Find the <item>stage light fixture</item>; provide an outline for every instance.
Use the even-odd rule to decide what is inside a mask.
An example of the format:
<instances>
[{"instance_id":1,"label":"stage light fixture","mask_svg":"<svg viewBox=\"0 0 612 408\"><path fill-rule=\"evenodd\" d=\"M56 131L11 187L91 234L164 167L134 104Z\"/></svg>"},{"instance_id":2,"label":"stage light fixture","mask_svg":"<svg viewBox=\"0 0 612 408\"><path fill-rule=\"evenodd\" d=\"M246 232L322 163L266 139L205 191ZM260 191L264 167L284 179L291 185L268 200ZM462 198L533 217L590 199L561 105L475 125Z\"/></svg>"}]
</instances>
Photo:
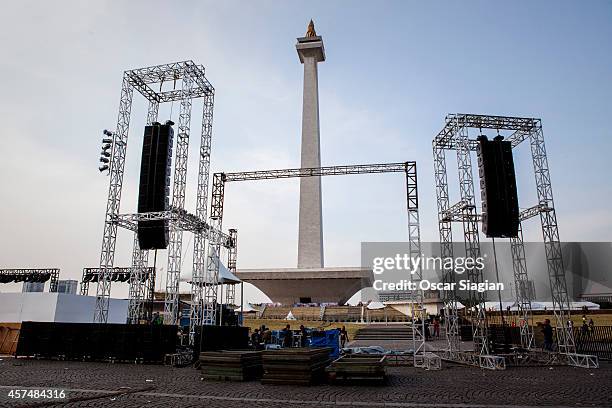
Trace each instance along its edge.
<instances>
[{"instance_id":1,"label":"stage light fixture","mask_svg":"<svg viewBox=\"0 0 612 408\"><path fill-rule=\"evenodd\" d=\"M100 172L103 172L109 169L109 166L108 165L104 165L98 168Z\"/></svg>"}]
</instances>

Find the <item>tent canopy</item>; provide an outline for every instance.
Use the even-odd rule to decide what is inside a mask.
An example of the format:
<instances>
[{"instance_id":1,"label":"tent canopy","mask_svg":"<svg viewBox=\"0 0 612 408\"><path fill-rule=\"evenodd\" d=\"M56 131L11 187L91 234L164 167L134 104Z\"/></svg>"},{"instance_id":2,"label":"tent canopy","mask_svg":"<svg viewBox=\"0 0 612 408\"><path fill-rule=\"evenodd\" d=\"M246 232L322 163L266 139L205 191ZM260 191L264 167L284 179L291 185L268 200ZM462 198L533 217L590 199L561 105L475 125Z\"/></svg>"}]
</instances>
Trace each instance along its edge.
<instances>
[{"instance_id":1,"label":"tent canopy","mask_svg":"<svg viewBox=\"0 0 612 408\"><path fill-rule=\"evenodd\" d=\"M486 303L485 301L485 306L486 310L497 311L499 311L500 302L498 301L487 301ZM504 311L509 307L513 310L514 310L515 302L513 301L502 301L502 306Z\"/></svg>"},{"instance_id":2,"label":"tent canopy","mask_svg":"<svg viewBox=\"0 0 612 408\"><path fill-rule=\"evenodd\" d=\"M241 280L230 271L225 266L222 262L219 262L219 272L218 283L221 284L236 284L241 282Z\"/></svg>"},{"instance_id":3,"label":"tent canopy","mask_svg":"<svg viewBox=\"0 0 612 408\"><path fill-rule=\"evenodd\" d=\"M250 303L245 303L243 306L243 311L244 313L255 312L259 310L254 308L253 308ZM240 309L238 306L237 310L239 311Z\"/></svg>"},{"instance_id":4,"label":"tent canopy","mask_svg":"<svg viewBox=\"0 0 612 408\"><path fill-rule=\"evenodd\" d=\"M378 301L372 301L367 305L367 309L372 310L384 309L385 307L386 306L382 303Z\"/></svg>"},{"instance_id":5,"label":"tent canopy","mask_svg":"<svg viewBox=\"0 0 612 408\"><path fill-rule=\"evenodd\" d=\"M571 310L580 310L586 306L590 310L598 310L601 306L593 302L585 301L572 301L570 305ZM553 302L547 301L537 301L535 302L531 302L532 310L544 310L544 309L552 311L553 309Z\"/></svg>"}]
</instances>

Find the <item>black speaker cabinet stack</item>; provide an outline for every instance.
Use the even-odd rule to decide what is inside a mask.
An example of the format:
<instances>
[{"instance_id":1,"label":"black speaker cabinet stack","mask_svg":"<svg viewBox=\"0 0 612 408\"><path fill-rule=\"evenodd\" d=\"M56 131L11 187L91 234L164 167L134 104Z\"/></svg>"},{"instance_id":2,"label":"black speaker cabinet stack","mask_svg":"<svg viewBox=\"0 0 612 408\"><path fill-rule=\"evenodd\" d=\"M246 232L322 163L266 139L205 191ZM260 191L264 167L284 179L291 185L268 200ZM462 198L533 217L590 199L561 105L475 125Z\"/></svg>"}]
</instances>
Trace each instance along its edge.
<instances>
[{"instance_id":1,"label":"black speaker cabinet stack","mask_svg":"<svg viewBox=\"0 0 612 408\"><path fill-rule=\"evenodd\" d=\"M165 355L176 353L177 345L177 327L172 325L143 325L121 324L76 323L29 322L23 322L21 328L15 356L36 356L40 358L101 361L106 360L134 362L138 361L148 363L163 363Z\"/></svg>"},{"instance_id":2,"label":"black speaker cabinet stack","mask_svg":"<svg viewBox=\"0 0 612 408\"><path fill-rule=\"evenodd\" d=\"M488 237L510 238L518 236L519 218L519 212L517 188L511 142L504 140L500 135L491 140L483 135L478 137L478 147L477 151L482 205L482 225L483 233Z\"/></svg>"},{"instance_id":3,"label":"black speaker cabinet stack","mask_svg":"<svg viewBox=\"0 0 612 408\"><path fill-rule=\"evenodd\" d=\"M248 327L234 326L204 325L197 329L196 336L196 344L201 345L199 352L196 346L194 351L197 357L200 351L233 350L248 349L249 347L248 343L249 341Z\"/></svg>"},{"instance_id":4,"label":"black speaker cabinet stack","mask_svg":"<svg viewBox=\"0 0 612 408\"><path fill-rule=\"evenodd\" d=\"M171 120L162 125L156 122L145 127L141 164L138 203L138 213L167 211L169 207L171 165L173 138L174 134ZM140 220L138 224L138 237L140 249L167 249L169 239L168 220Z\"/></svg>"}]
</instances>

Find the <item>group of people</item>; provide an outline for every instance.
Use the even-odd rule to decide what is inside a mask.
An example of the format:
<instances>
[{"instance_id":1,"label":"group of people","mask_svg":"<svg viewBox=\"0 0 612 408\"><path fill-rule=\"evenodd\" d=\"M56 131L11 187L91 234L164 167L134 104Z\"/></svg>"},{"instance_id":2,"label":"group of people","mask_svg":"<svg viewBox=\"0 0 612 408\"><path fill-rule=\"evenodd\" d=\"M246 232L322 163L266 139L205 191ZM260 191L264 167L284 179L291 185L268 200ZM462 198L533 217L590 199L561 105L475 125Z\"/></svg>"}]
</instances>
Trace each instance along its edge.
<instances>
[{"instance_id":1,"label":"group of people","mask_svg":"<svg viewBox=\"0 0 612 408\"><path fill-rule=\"evenodd\" d=\"M432 318L427 319L423 322L424 330L425 340L440 339L440 330L441 326L440 317L436 315ZM416 324L418 326L420 326L422 322L420 319L417 319Z\"/></svg>"},{"instance_id":2,"label":"group of people","mask_svg":"<svg viewBox=\"0 0 612 408\"><path fill-rule=\"evenodd\" d=\"M272 334L271 330L264 325L261 325L260 328L256 328L253 332L250 337L252 347L256 350L264 349L266 344L271 344Z\"/></svg>"},{"instance_id":3,"label":"group of people","mask_svg":"<svg viewBox=\"0 0 612 408\"><path fill-rule=\"evenodd\" d=\"M162 325L163 323L163 318L159 312L155 312L153 315L151 320L151 324L156 325Z\"/></svg>"},{"instance_id":4,"label":"group of people","mask_svg":"<svg viewBox=\"0 0 612 408\"><path fill-rule=\"evenodd\" d=\"M582 334L588 334L593 332L595 326L594 322L592 318L589 319L587 324L587 319L586 315L582 315L582 325L581 330Z\"/></svg>"},{"instance_id":5,"label":"group of people","mask_svg":"<svg viewBox=\"0 0 612 408\"><path fill-rule=\"evenodd\" d=\"M300 325L299 330L293 331L288 323L280 332L280 343L283 348L296 347L307 347L309 344L309 330L304 325ZM273 340L272 331L264 325L259 328L254 329L250 336L251 346L256 350L260 350L265 349L267 344L273 344ZM339 331L340 348L344 348L349 341L348 333L344 325Z\"/></svg>"},{"instance_id":6,"label":"group of people","mask_svg":"<svg viewBox=\"0 0 612 408\"><path fill-rule=\"evenodd\" d=\"M553 351L553 329L550 322L550 319L545 319L541 326L541 331L544 338L543 345L544 350ZM588 335L594 331L595 324L592 318L588 319L588 323L586 315L582 315L582 320L581 335ZM569 329L573 329L573 322L571 319L567 321L567 325Z\"/></svg>"}]
</instances>

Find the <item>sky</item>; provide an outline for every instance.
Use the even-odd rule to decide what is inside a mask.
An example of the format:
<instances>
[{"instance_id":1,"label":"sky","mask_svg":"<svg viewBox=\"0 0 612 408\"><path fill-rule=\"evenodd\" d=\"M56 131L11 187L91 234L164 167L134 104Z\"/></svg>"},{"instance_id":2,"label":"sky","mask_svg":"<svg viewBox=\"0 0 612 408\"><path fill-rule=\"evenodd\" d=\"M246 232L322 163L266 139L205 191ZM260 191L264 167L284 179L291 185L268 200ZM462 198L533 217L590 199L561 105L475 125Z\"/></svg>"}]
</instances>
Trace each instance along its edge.
<instances>
[{"instance_id":1,"label":"sky","mask_svg":"<svg viewBox=\"0 0 612 408\"><path fill-rule=\"evenodd\" d=\"M612 1L573 2L569 1L512 2L320 1L98 1L57 1L4 2L0 37L0 113L3 124L0 139L0 267L61 267L61 278L80 279L83 267L98 266L109 178L97 172L102 128L115 129L123 70L189 59L206 67L206 76L216 89L211 172L299 167L302 83L303 72L295 48L296 37L302 36L311 17L324 41L327 60L319 65L321 148L323 165L418 161L422 240L438 240L431 142L449 113L474 113L542 118L561 238L565 241L612 241L612 192L609 167L612 138L609 123L612 112ZM323 211L326 266L358 266L361 241L404 241L407 237L404 179L401 173L323 178ZM239 230L238 268L295 267L296 263L299 182L292 180L228 184L224 225ZM134 97L121 212L134 212L146 105L144 97ZM520 146L515 155L521 208L535 204L536 195L528 146ZM193 111L186 208L194 212L201 101L195 101ZM120 229L115 265L125 266L130 264L132 233ZM192 235L184 234L183 281L190 279ZM526 240L542 240L536 220L525 226ZM177 118L178 106L162 106L159 119ZM127 296L125 285L115 285L113 296ZM161 252L157 262L163 276L167 258ZM259 301L263 297L250 287L246 294ZM20 290L13 285L2 285L0 291Z\"/></svg>"}]
</instances>

